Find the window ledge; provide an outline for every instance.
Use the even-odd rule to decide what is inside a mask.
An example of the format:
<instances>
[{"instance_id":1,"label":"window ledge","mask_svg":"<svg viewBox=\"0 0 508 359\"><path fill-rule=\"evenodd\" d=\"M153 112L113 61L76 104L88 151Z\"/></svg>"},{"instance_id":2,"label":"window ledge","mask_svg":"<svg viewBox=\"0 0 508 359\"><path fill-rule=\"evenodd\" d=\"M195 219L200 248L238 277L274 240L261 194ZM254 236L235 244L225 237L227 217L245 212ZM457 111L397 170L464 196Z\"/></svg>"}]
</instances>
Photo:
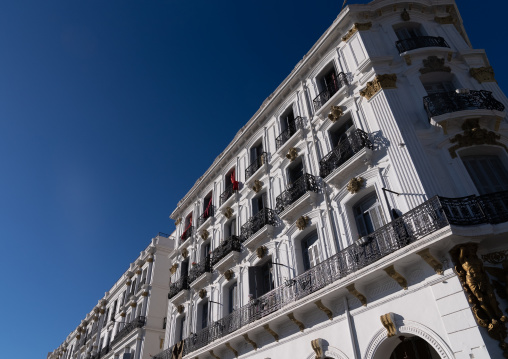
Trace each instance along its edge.
<instances>
[{"instance_id":1,"label":"window ledge","mask_svg":"<svg viewBox=\"0 0 508 359\"><path fill-rule=\"evenodd\" d=\"M177 306L189 299L189 290L185 289L184 289L180 291L180 292L170 299L168 301L174 305Z\"/></svg>"},{"instance_id":2,"label":"window ledge","mask_svg":"<svg viewBox=\"0 0 508 359\"><path fill-rule=\"evenodd\" d=\"M344 183L348 181L358 167L362 165L371 165L372 155L373 151L366 147L364 147L343 164L337 168L324 179L325 182L330 184L336 188L340 189Z\"/></svg>"},{"instance_id":3,"label":"window ledge","mask_svg":"<svg viewBox=\"0 0 508 359\"><path fill-rule=\"evenodd\" d=\"M199 277L191 283L190 282L190 287L193 289L201 288L205 286L211 282L212 275L213 274L209 272L205 272Z\"/></svg>"},{"instance_id":4,"label":"window ledge","mask_svg":"<svg viewBox=\"0 0 508 359\"><path fill-rule=\"evenodd\" d=\"M274 229L275 228L271 225L268 224L259 230L249 238L243 242L243 245L251 251L251 252L255 250L258 246L264 239L271 238L273 234Z\"/></svg>"},{"instance_id":5,"label":"window ledge","mask_svg":"<svg viewBox=\"0 0 508 359\"><path fill-rule=\"evenodd\" d=\"M232 267L235 262L236 264L240 256L240 252L234 251L233 251L227 255L217 263L213 266L213 269L218 271L221 275L222 274L228 269Z\"/></svg>"},{"instance_id":6,"label":"window ledge","mask_svg":"<svg viewBox=\"0 0 508 359\"><path fill-rule=\"evenodd\" d=\"M290 150L289 149L292 147L297 143L304 139L304 133L302 129L299 129L276 151L274 156L272 156L270 163L271 164L278 158L276 157L285 158L286 153Z\"/></svg>"},{"instance_id":7,"label":"window ledge","mask_svg":"<svg viewBox=\"0 0 508 359\"><path fill-rule=\"evenodd\" d=\"M472 109L470 110L465 110L452 112L436 116L430 117L429 122L434 126L438 126L442 128L445 135L455 134L463 131L461 127L464 121L469 118L479 118L482 124L486 123L486 127L498 132L502 120L506 117L506 111L501 111L485 109Z\"/></svg>"}]
</instances>

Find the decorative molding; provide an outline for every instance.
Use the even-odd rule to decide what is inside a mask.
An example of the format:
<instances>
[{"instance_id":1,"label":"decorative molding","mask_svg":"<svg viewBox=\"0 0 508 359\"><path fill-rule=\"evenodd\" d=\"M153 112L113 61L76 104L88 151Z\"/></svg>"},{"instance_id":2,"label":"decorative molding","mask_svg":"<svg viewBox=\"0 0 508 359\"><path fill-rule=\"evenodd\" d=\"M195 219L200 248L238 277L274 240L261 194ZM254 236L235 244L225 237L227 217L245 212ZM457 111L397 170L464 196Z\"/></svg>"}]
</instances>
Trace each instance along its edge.
<instances>
[{"instance_id":1,"label":"decorative molding","mask_svg":"<svg viewBox=\"0 0 508 359\"><path fill-rule=\"evenodd\" d=\"M333 320L333 314L331 310L323 304L321 300L319 300L315 302L315 305L328 316L329 320Z\"/></svg>"},{"instance_id":2,"label":"decorative molding","mask_svg":"<svg viewBox=\"0 0 508 359\"><path fill-rule=\"evenodd\" d=\"M234 210L230 207L226 207L223 212L223 215L228 219L230 219L232 216L234 212Z\"/></svg>"},{"instance_id":3,"label":"decorative molding","mask_svg":"<svg viewBox=\"0 0 508 359\"><path fill-rule=\"evenodd\" d=\"M202 230L200 237L201 235L201 237L204 241L208 239L209 235L209 233L207 229L203 229L205 230Z\"/></svg>"},{"instance_id":4,"label":"decorative molding","mask_svg":"<svg viewBox=\"0 0 508 359\"><path fill-rule=\"evenodd\" d=\"M508 250L501 250L503 251L499 251L486 254L482 255L482 260L487 262L491 264L500 264L508 260Z\"/></svg>"},{"instance_id":5,"label":"decorative molding","mask_svg":"<svg viewBox=\"0 0 508 359\"><path fill-rule=\"evenodd\" d=\"M187 258L189 254L188 250L187 248L183 248L181 251L181 254L183 258Z\"/></svg>"},{"instance_id":6,"label":"decorative molding","mask_svg":"<svg viewBox=\"0 0 508 359\"><path fill-rule=\"evenodd\" d=\"M132 282L129 278L126 283L127 286L129 286L133 283Z\"/></svg>"},{"instance_id":7,"label":"decorative molding","mask_svg":"<svg viewBox=\"0 0 508 359\"><path fill-rule=\"evenodd\" d=\"M178 226L182 221L182 217L179 217L175 222L175 226Z\"/></svg>"},{"instance_id":8,"label":"decorative molding","mask_svg":"<svg viewBox=\"0 0 508 359\"><path fill-rule=\"evenodd\" d=\"M318 338L311 341L311 346L315 353L315 359L319 359L323 358L323 340L322 338Z\"/></svg>"},{"instance_id":9,"label":"decorative molding","mask_svg":"<svg viewBox=\"0 0 508 359\"><path fill-rule=\"evenodd\" d=\"M155 260L154 259L153 255L149 255L151 256L148 256L147 260L145 260L149 263L151 263Z\"/></svg>"},{"instance_id":10,"label":"decorative molding","mask_svg":"<svg viewBox=\"0 0 508 359\"><path fill-rule=\"evenodd\" d=\"M246 342L250 344L254 349L256 352L258 348L258 347L256 343L251 339L249 338L248 334L243 334L243 336Z\"/></svg>"},{"instance_id":11,"label":"decorative molding","mask_svg":"<svg viewBox=\"0 0 508 359\"><path fill-rule=\"evenodd\" d=\"M404 290L408 290L408 285L407 281L404 276L403 276L395 270L394 265L392 265L384 269L384 271L401 286Z\"/></svg>"},{"instance_id":12,"label":"decorative molding","mask_svg":"<svg viewBox=\"0 0 508 359\"><path fill-rule=\"evenodd\" d=\"M328 119L333 123L334 123L344 114L342 108L339 106L332 106L330 113L328 115Z\"/></svg>"},{"instance_id":13,"label":"decorative molding","mask_svg":"<svg viewBox=\"0 0 508 359\"><path fill-rule=\"evenodd\" d=\"M372 82L367 82L366 87L362 90L360 90L360 95L364 97L369 100L378 92L383 89L391 89L396 88L396 84L397 76L396 74L384 74L382 75L377 75Z\"/></svg>"},{"instance_id":14,"label":"decorative molding","mask_svg":"<svg viewBox=\"0 0 508 359\"><path fill-rule=\"evenodd\" d=\"M290 312L292 313L287 314L288 318L296 325L298 326L300 331L303 332L305 328L304 324L302 322L295 318L294 313Z\"/></svg>"},{"instance_id":15,"label":"decorative molding","mask_svg":"<svg viewBox=\"0 0 508 359\"><path fill-rule=\"evenodd\" d=\"M210 355L216 359L221 359L220 357L215 354L214 354L213 350L209 350Z\"/></svg>"},{"instance_id":16,"label":"decorative molding","mask_svg":"<svg viewBox=\"0 0 508 359\"><path fill-rule=\"evenodd\" d=\"M182 314L183 313L185 308L184 309L184 305L180 304L181 305L176 306L176 309L179 314Z\"/></svg>"},{"instance_id":17,"label":"decorative molding","mask_svg":"<svg viewBox=\"0 0 508 359\"><path fill-rule=\"evenodd\" d=\"M479 83L488 82L496 82L493 68L490 66L486 66L488 67L470 68L469 72L472 77L476 79Z\"/></svg>"},{"instance_id":18,"label":"decorative molding","mask_svg":"<svg viewBox=\"0 0 508 359\"><path fill-rule=\"evenodd\" d=\"M452 158L456 158L457 156L456 151L461 148L466 147L477 145L483 145L485 144L501 146L508 151L508 148L502 143L496 140L500 140L500 135L492 131L488 131L487 129L480 128L479 123L479 119L468 119L463 123L462 128L465 131L461 134L458 134L451 138L450 139L450 143L457 143L457 144L449 148L449 152Z\"/></svg>"},{"instance_id":19,"label":"decorative molding","mask_svg":"<svg viewBox=\"0 0 508 359\"><path fill-rule=\"evenodd\" d=\"M259 180L255 180L254 183L253 187L252 185L252 190L257 193L262 189L264 183L263 182Z\"/></svg>"},{"instance_id":20,"label":"decorative molding","mask_svg":"<svg viewBox=\"0 0 508 359\"><path fill-rule=\"evenodd\" d=\"M443 58L439 58L436 56L428 56L427 59L423 59L423 67L419 69L419 71L422 75L425 74L433 72L451 72L451 68L449 66L445 66L445 59Z\"/></svg>"},{"instance_id":21,"label":"decorative molding","mask_svg":"<svg viewBox=\"0 0 508 359\"><path fill-rule=\"evenodd\" d=\"M346 187L349 193L354 194L356 194L361 188L364 182L364 178L360 177L353 177L348 183Z\"/></svg>"},{"instance_id":22,"label":"decorative molding","mask_svg":"<svg viewBox=\"0 0 508 359\"><path fill-rule=\"evenodd\" d=\"M130 306L134 308L135 307L137 306L137 302L133 302L129 304L131 305Z\"/></svg>"},{"instance_id":23,"label":"decorative molding","mask_svg":"<svg viewBox=\"0 0 508 359\"><path fill-rule=\"evenodd\" d=\"M501 264L501 268L499 267L484 266L486 271L492 278L492 283L498 295L501 299L508 300L508 250L504 250L482 255L483 261L496 265ZM508 308L504 310L508 313Z\"/></svg>"},{"instance_id":24,"label":"decorative molding","mask_svg":"<svg viewBox=\"0 0 508 359\"><path fill-rule=\"evenodd\" d=\"M179 265L177 264L179 263L174 263L170 269L170 273L173 274L175 274L177 270Z\"/></svg>"},{"instance_id":25,"label":"decorative molding","mask_svg":"<svg viewBox=\"0 0 508 359\"><path fill-rule=\"evenodd\" d=\"M454 24L455 22L454 17L451 15L449 15L445 17L441 17L435 16L434 21L442 25L449 24Z\"/></svg>"},{"instance_id":26,"label":"decorative molding","mask_svg":"<svg viewBox=\"0 0 508 359\"><path fill-rule=\"evenodd\" d=\"M261 259L262 258L268 253L268 248L265 246L261 246L256 249L256 253L257 257Z\"/></svg>"},{"instance_id":27,"label":"decorative molding","mask_svg":"<svg viewBox=\"0 0 508 359\"><path fill-rule=\"evenodd\" d=\"M409 21L410 19L410 15L405 8L404 8L401 14L401 19L404 21Z\"/></svg>"},{"instance_id":28,"label":"decorative molding","mask_svg":"<svg viewBox=\"0 0 508 359\"><path fill-rule=\"evenodd\" d=\"M291 147L286 155L286 159L287 157L290 161L291 162L295 160L298 156L298 148L296 148L292 147L292 149Z\"/></svg>"},{"instance_id":29,"label":"decorative molding","mask_svg":"<svg viewBox=\"0 0 508 359\"><path fill-rule=\"evenodd\" d=\"M227 348L233 352L236 358L238 358L238 351L237 351L233 348L229 342L226 342L225 345Z\"/></svg>"},{"instance_id":30,"label":"decorative molding","mask_svg":"<svg viewBox=\"0 0 508 359\"><path fill-rule=\"evenodd\" d=\"M274 337L275 341L278 342L279 340L279 335L269 327L269 324L265 324L264 326L263 324L263 328Z\"/></svg>"},{"instance_id":31,"label":"decorative molding","mask_svg":"<svg viewBox=\"0 0 508 359\"><path fill-rule=\"evenodd\" d=\"M303 215L297 219L295 223L296 227L301 231L301 230L305 229L310 222L310 218L307 216L303 216Z\"/></svg>"},{"instance_id":32,"label":"decorative molding","mask_svg":"<svg viewBox=\"0 0 508 359\"><path fill-rule=\"evenodd\" d=\"M434 269L437 274L442 275L444 274L443 267L442 263L435 258L430 252L430 248L428 248L416 253L418 255L431 267Z\"/></svg>"},{"instance_id":33,"label":"decorative molding","mask_svg":"<svg viewBox=\"0 0 508 359\"><path fill-rule=\"evenodd\" d=\"M224 272L224 276L227 281L229 281L233 278L234 274L234 272L230 269L229 269Z\"/></svg>"},{"instance_id":34,"label":"decorative molding","mask_svg":"<svg viewBox=\"0 0 508 359\"><path fill-rule=\"evenodd\" d=\"M207 293L206 289L202 288L204 289L201 289L198 293L199 296L202 300L205 296L206 298Z\"/></svg>"},{"instance_id":35,"label":"decorative molding","mask_svg":"<svg viewBox=\"0 0 508 359\"><path fill-rule=\"evenodd\" d=\"M345 36L342 37L342 41L347 42L356 32L360 31L364 31L369 30L372 26L372 22L369 22L365 23L354 23L353 27L347 32Z\"/></svg>"},{"instance_id":36,"label":"decorative molding","mask_svg":"<svg viewBox=\"0 0 508 359\"><path fill-rule=\"evenodd\" d=\"M355 288L355 284L354 283L347 286L346 287L350 294L354 295L362 304L364 306L368 305L367 304L367 300L366 297Z\"/></svg>"},{"instance_id":37,"label":"decorative molding","mask_svg":"<svg viewBox=\"0 0 508 359\"><path fill-rule=\"evenodd\" d=\"M394 314L390 312L380 316L380 318L382 325L386 328L387 332L387 336L388 338L396 335L397 333L397 328L395 324Z\"/></svg>"},{"instance_id":38,"label":"decorative molding","mask_svg":"<svg viewBox=\"0 0 508 359\"><path fill-rule=\"evenodd\" d=\"M123 310L120 314L121 317L126 317L126 312L124 311Z\"/></svg>"}]
</instances>

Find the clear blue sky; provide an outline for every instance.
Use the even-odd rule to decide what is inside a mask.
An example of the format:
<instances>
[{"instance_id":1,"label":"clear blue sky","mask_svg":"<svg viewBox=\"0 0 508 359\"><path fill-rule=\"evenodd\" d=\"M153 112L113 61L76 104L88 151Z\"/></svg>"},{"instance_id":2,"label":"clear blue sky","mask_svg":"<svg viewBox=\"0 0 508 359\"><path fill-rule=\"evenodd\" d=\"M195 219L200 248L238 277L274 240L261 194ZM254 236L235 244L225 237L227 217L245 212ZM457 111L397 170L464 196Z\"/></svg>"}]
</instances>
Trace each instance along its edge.
<instances>
[{"instance_id":1,"label":"clear blue sky","mask_svg":"<svg viewBox=\"0 0 508 359\"><path fill-rule=\"evenodd\" d=\"M110 0L18 0L1 2L0 11L0 230L2 265L0 305L2 312L0 343L3 358L43 358L63 341L144 248L158 231L171 232L174 224L168 217L180 199L303 56L337 16L343 0L304 1L289 0L244 2L240 1ZM485 0L481 2L461 1L460 9L474 47L485 48L502 88L508 84L508 69L506 65L505 12L504 2Z\"/></svg>"}]
</instances>

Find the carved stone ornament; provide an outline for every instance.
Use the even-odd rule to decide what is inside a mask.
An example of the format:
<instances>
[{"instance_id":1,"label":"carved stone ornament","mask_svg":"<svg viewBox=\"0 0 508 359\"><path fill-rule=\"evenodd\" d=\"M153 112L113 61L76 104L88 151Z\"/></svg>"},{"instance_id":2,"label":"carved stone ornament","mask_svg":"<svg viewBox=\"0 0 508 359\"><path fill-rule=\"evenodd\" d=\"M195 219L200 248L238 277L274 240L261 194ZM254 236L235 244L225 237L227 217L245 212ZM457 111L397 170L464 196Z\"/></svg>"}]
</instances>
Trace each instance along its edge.
<instances>
[{"instance_id":1,"label":"carved stone ornament","mask_svg":"<svg viewBox=\"0 0 508 359\"><path fill-rule=\"evenodd\" d=\"M433 72L451 72L451 68L447 66L445 66L445 59L443 58L439 58L436 56L428 56L427 59L423 59L423 67L419 69L419 71L422 75L425 74Z\"/></svg>"},{"instance_id":2,"label":"carved stone ornament","mask_svg":"<svg viewBox=\"0 0 508 359\"><path fill-rule=\"evenodd\" d=\"M154 258L152 254L150 254L147 259L146 261L149 263L152 263L154 260Z\"/></svg>"},{"instance_id":3,"label":"carved stone ornament","mask_svg":"<svg viewBox=\"0 0 508 359\"><path fill-rule=\"evenodd\" d=\"M391 89L396 88L396 82L397 78L396 74L385 74L381 75L377 75L373 81L367 83L366 87L360 91L360 95L364 97L369 100L377 93L382 89Z\"/></svg>"},{"instance_id":4,"label":"carved stone ornament","mask_svg":"<svg viewBox=\"0 0 508 359\"><path fill-rule=\"evenodd\" d=\"M267 332L273 336L276 342L280 341L279 340L279 336L274 330L269 327L269 324L264 324L263 327Z\"/></svg>"},{"instance_id":5,"label":"carved stone ornament","mask_svg":"<svg viewBox=\"0 0 508 359\"><path fill-rule=\"evenodd\" d=\"M127 286L129 286L133 283L132 282L129 278L126 283Z\"/></svg>"},{"instance_id":6,"label":"carved stone ornament","mask_svg":"<svg viewBox=\"0 0 508 359\"><path fill-rule=\"evenodd\" d=\"M205 229L203 230L202 231L200 235L203 240L207 240L209 236L209 232Z\"/></svg>"},{"instance_id":7,"label":"carved stone ornament","mask_svg":"<svg viewBox=\"0 0 508 359\"><path fill-rule=\"evenodd\" d=\"M263 246L259 246L256 251L257 257L261 259L262 258L268 253L268 251L267 247Z\"/></svg>"},{"instance_id":8,"label":"carved stone ornament","mask_svg":"<svg viewBox=\"0 0 508 359\"><path fill-rule=\"evenodd\" d=\"M297 228L300 230L301 230L305 229L310 221L310 218L307 216L301 216L301 217L297 219L295 223Z\"/></svg>"},{"instance_id":9,"label":"carved stone ornament","mask_svg":"<svg viewBox=\"0 0 508 359\"><path fill-rule=\"evenodd\" d=\"M181 304L177 306L176 309L179 314L182 314L184 311L184 305Z\"/></svg>"},{"instance_id":10,"label":"carved stone ornament","mask_svg":"<svg viewBox=\"0 0 508 359\"><path fill-rule=\"evenodd\" d=\"M501 267L484 266L487 273L491 275L493 285L498 295L501 299L508 300L508 250L505 250L482 255L482 259L486 262L497 265L501 264ZM508 308L504 310L508 313Z\"/></svg>"},{"instance_id":11,"label":"carved stone ornament","mask_svg":"<svg viewBox=\"0 0 508 359\"><path fill-rule=\"evenodd\" d=\"M323 358L323 340L320 338L318 338L311 341L311 346L315 353L316 354L315 359L319 359Z\"/></svg>"},{"instance_id":12,"label":"carved stone ornament","mask_svg":"<svg viewBox=\"0 0 508 359\"><path fill-rule=\"evenodd\" d=\"M175 222L175 226L178 226L182 221L182 217L179 217Z\"/></svg>"},{"instance_id":13,"label":"carved stone ornament","mask_svg":"<svg viewBox=\"0 0 508 359\"><path fill-rule=\"evenodd\" d=\"M80 333L79 335L78 333L76 336L76 340L77 338L79 340L81 337Z\"/></svg>"},{"instance_id":14,"label":"carved stone ornament","mask_svg":"<svg viewBox=\"0 0 508 359\"><path fill-rule=\"evenodd\" d=\"M361 177L353 177L348 183L346 189L352 194L356 194L361 188L364 182L364 179Z\"/></svg>"},{"instance_id":15,"label":"carved stone ornament","mask_svg":"<svg viewBox=\"0 0 508 359\"><path fill-rule=\"evenodd\" d=\"M353 282L353 284L346 286L346 289L353 295L361 302L363 306L365 306L367 305L367 301L366 297L355 288L355 284Z\"/></svg>"},{"instance_id":16,"label":"carved stone ornament","mask_svg":"<svg viewBox=\"0 0 508 359\"><path fill-rule=\"evenodd\" d=\"M384 271L401 286L404 290L408 290L408 285L407 281L400 273L396 271L394 265L392 265L384 269Z\"/></svg>"},{"instance_id":17,"label":"carved stone ornament","mask_svg":"<svg viewBox=\"0 0 508 359\"><path fill-rule=\"evenodd\" d=\"M364 31L369 30L372 26L372 22L368 22L366 23L354 23L353 27L347 32L345 36L342 37L342 41L346 42L347 41L357 32L360 31Z\"/></svg>"},{"instance_id":18,"label":"carved stone ornament","mask_svg":"<svg viewBox=\"0 0 508 359\"><path fill-rule=\"evenodd\" d=\"M261 190L263 186L263 182L259 180L255 180L254 183L253 187L252 185L252 190L257 193Z\"/></svg>"},{"instance_id":19,"label":"carved stone ornament","mask_svg":"<svg viewBox=\"0 0 508 359\"><path fill-rule=\"evenodd\" d=\"M388 338L396 335L397 333L397 329L395 324L394 315L392 312L379 316L382 324L387 330L387 336Z\"/></svg>"},{"instance_id":20,"label":"carved stone ornament","mask_svg":"<svg viewBox=\"0 0 508 359\"><path fill-rule=\"evenodd\" d=\"M440 17L436 16L434 19L434 21L442 25L447 24L454 24L455 22L454 17L451 15L449 15L445 17Z\"/></svg>"},{"instance_id":21,"label":"carved stone ornament","mask_svg":"<svg viewBox=\"0 0 508 359\"><path fill-rule=\"evenodd\" d=\"M298 156L298 149L293 147L292 149L291 147L286 155L286 159L287 157L291 162L295 160Z\"/></svg>"},{"instance_id":22,"label":"carved stone ornament","mask_svg":"<svg viewBox=\"0 0 508 359\"><path fill-rule=\"evenodd\" d=\"M234 212L232 208L230 207L226 207L223 212L223 215L228 219L230 219L232 216Z\"/></svg>"},{"instance_id":23,"label":"carved stone ornament","mask_svg":"<svg viewBox=\"0 0 508 359\"><path fill-rule=\"evenodd\" d=\"M410 16L407 10L404 8L403 12L401 14L401 19L404 21L408 21L410 20Z\"/></svg>"},{"instance_id":24,"label":"carved stone ornament","mask_svg":"<svg viewBox=\"0 0 508 359\"><path fill-rule=\"evenodd\" d=\"M105 312L105 307L101 307L99 311L100 314L104 314Z\"/></svg>"},{"instance_id":25,"label":"carved stone ornament","mask_svg":"<svg viewBox=\"0 0 508 359\"><path fill-rule=\"evenodd\" d=\"M126 312L124 311L123 310L120 314L121 317L126 317Z\"/></svg>"},{"instance_id":26,"label":"carved stone ornament","mask_svg":"<svg viewBox=\"0 0 508 359\"><path fill-rule=\"evenodd\" d=\"M233 348L229 342L226 342L225 345L230 351L232 351L236 358L238 358L238 351Z\"/></svg>"},{"instance_id":27,"label":"carved stone ornament","mask_svg":"<svg viewBox=\"0 0 508 359\"><path fill-rule=\"evenodd\" d=\"M430 249L428 248L416 253L418 255L430 266L435 270L437 274L442 275L444 274L443 270L443 266L441 262L440 262L430 253Z\"/></svg>"},{"instance_id":28,"label":"carved stone ornament","mask_svg":"<svg viewBox=\"0 0 508 359\"><path fill-rule=\"evenodd\" d=\"M486 329L489 336L500 343L498 344L503 350L504 357L508 359L508 345L505 341L507 334L507 330L505 324L508 320L499 307L493 288L482 262L477 255L478 244L474 243L468 243L466 244L459 244L450 250L450 254L455 267L455 270L465 292L478 325Z\"/></svg>"},{"instance_id":29,"label":"carved stone ornament","mask_svg":"<svg viewBox=\"0 0 508 359\"><path fill-rule=\"evenodd\" d=\"M213 350L209 350L210 355L216 359L221 359L220 357L215 354Z\"/></svg>"},{"instance_id":30,"label":"carved stone ornament","mask_svg":"<svg viewBox=\"0 0 508 359\"><path fill-rule=\"evenodd\" d=\"M321 300L319 300L315 302L315 305L328 316L329 320L333 320L333 314L331 310L323 304Z\"/></svg>"},{"instance_id":31,"label":"carved stone ornament","mask_svg":"<svg viewBox=\"0 0 508 359\"><path fill-rule=\"evenodd\" d=\"M178 263L174 263L170 269L170 273L173 274L175 274L177 270L178 266Z\"/></svg>"},{"instance_id":32,"label":"carved stone ornament","mask_svg":"<svg viewBox=\"0 0 508 359\"><path fill-rule=\"evenodd\" d=\"M477 145L482 145L487 144L500 146L504 148L508 151L508 148L502 143L496 140L500 140L500 135L495 133L495 132L480 128L478 119L470 119L463 122L462 129L465 131L461 134L458 134L449 139L451 143L455 143L457 144L449 148L449 152L452 158L456 158L457 156L456 151L461 148L466 147Z\"/></svg>"},{"instance_id":33,"label":"carved stone ornament","mask_svg":"<svg viewBox=\"0 0 508 359\"><path fill-rule=\"evenodd\" d=\"M332 122L334 123L344 114L343 111L340 106L332 106L330 113L328 115L328 119Z\"/></svg>"},{"instance_id":34,"label":"carved stone ornament","mask_svg":"<svg viewBox=\"0 0 508 359\"><path fill-rule=\"evenodd\" d=\"M490 66L486 66L488 67L471 68L469 72L472 77L476 79L479 83L488 82L496 82L493 68Z\"/></svg>"},{"instance_id":35,"label":"carved stone ornament","mask_svg":"<svg viewBox=\"0 0 508 359\"><path fill-rule=\"evenodd\" d=\"M303 332L305 328L304 324L302 322L295 318L294 314L293 313L289 313L288 315L287 313L288 318L296 325L297 325L301 333L302 332Z\"/></svg>"},{"instance_id":36,"label":"carved stone ornament","mask_svg":"<svg viewBox=\"0 0 508 359\"><path fill-rule=\"evenodd\" d=\"M187 258L189 254L188 250L187 248L183 248L181 251L181 254L183 258Z\"/></svg>"},{"instance_id":37,"label":"carved stone ornament","mask_svg":"<svg viewBox=\"0 0 508 359\"><path fill-rule=\"evenodd\" d=\"M201 289L198 293L199 296L202 300L205 296L206 298L207 293L206 289Z\"/></svg>"},{"instance_id":38,"label":"carved stone ornament","mask_svg":"<svg viewBox=\"0 0 508 359\"><path fill-rule=\"evenodd\" d=\"M254 341L249 338L248 334L243 334L243 336L246 342L250 344L255 349L253 350L257 350L257 345Z\"/></svg>"},{"instance_id":39,"label":"carved stone ornament","mask_svg":"<svg viewBox=\"0 0 508 359\"><path fill-rule=\"evenodd\" d=\"M233 270L229 269L224 272L224 276L227 281L229 281L233 278L234 274Z\"/></svg>"}]
</instances>

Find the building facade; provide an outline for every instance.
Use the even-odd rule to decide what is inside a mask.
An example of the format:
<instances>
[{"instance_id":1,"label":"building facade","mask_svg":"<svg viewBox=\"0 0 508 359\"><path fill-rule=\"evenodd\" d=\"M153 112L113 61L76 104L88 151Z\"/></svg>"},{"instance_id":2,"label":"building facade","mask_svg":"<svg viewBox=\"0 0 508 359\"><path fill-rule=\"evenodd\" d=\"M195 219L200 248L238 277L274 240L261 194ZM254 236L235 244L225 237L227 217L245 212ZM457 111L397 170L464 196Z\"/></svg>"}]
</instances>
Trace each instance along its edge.
<instances>
[{"instance_id":1,"label":"building facade","mask_svg":"<svg viewBox=\"0 0 508 359\"><path fill-rule=\"evenodd\" d=\"M508 244L508 172L506 107L508 101L495 80L485 52L471 46L454 0L427 0L411 1L375 0L368 4L347 6L296 67L240 131L174 210L176 249L168 256L171 268L164 348L155 358L354 358L508 358L506 339Z\"/></svg>"},{"instance_id":2,"label":"building facade","mask_svg":"<svg viewBox=\"0 0 508 359\"><path fill-rule=\"evenodd\" d=\"M130 264L129 268L81 322L74 331L70 333L63 343L46 357L50 359L80 359L89 358L96 359L101 358L148 359L162 350L166 323L167 293L169 289L168 281L169 255L174 250L175 238L163 233L159 233L133 263Z\"/></svg>"}]
</instances>

